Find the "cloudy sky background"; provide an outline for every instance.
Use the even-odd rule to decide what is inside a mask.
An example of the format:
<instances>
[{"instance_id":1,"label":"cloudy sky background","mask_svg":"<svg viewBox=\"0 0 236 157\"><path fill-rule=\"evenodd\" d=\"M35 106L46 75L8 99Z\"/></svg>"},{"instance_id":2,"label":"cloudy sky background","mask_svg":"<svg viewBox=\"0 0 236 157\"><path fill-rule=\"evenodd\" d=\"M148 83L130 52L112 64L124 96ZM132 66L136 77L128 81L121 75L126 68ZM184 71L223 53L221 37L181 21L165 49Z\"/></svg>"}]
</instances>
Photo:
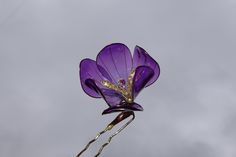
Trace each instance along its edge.
<instances>
[{"instance_id":1,"label":"cloudy sky background","mask_svg":"<svg viewBox=\"0 0 236 157\"><path fill-rule=\"evenodd\" d=\"M141 1L135 0L19 0L0 0L0 157L73 157L96 133L104 128L106 124L114 118L116 114L101 116L101 112L107 107L104 101L91 98L84 93L80 85L78 74L78 64L84 58L95 58L98 52L106 45L115 42L121 42L127 44L132 51L135 45L139 45L148 51L159 63L161 68L161 75L156 83L142 92L136 101L144 106L144 112L136 113L136 120L106 148L101 156L118 157L122 156L143 157L236 157L236 75L235 71L236 63L236 0L145 0ZM106 141L106 135L83 156L93 156L101 144Z\"/></svg>"}]
</instances>

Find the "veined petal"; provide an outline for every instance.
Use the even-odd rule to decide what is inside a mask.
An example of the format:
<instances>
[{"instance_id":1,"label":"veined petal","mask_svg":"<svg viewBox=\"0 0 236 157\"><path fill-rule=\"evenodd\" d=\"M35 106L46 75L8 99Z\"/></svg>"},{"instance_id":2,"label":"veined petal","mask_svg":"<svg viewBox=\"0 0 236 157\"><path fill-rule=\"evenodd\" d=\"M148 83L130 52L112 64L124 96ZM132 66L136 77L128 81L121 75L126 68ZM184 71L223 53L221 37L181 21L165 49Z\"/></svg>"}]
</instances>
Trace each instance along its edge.
<instances>
[{"instance_id":1,"label":"veined petal","mask_svg":"<svg viewBox=\"0 0 236 157\"><path fill-rule=\"evenodd\" d=\"M81 85L86 94L87 94L92 97L99 98L104 98L104 99L109 106L114 106L120 104L123 99L123 96L115 91L107 88L102 85L101 83L103 80L107 80L100 72L98 69L96 62L90 59L85 59L81 61L80 66L80 75ZM99 68L102 69L102 67Z\"/></svg>"},{"instance_id":2,"label":"veined petal","mask_svg":"<svg viewBox=\"0 0 236 157\"><path fill-rule=\"evenodd\" d=\"M99 69L102 74L102 75L108 79L110 78L114 84L119 84L118 80L125 80L126 83L132 68L132 57L130 51L126 45L119 43L115 43L110 45L109 45L102 49L100 52L97 56L96 61L98 65L104 69L105 70L101 70Z\"/></svg>"},{"instance_id":3,"label":"veined petal","mask_svg":"<svg viewBox=\"0 0 236 157\"><path fill-rule=\"evenodd\" d=\"M107 103L110 107L115 106L119 104L124 100L123 96L119 93L111 89L102 88L101 91L103 95L103 97Z\"/></svg>"},{"instance_id":4,"label":"veined petal","mask_svg":"<svg viewBox=\"0 0 236 157\"><path fill-rule=\"evenodd\" d=\"M96 83L95 80L91 79L87 79L86 78L85 83L86 86L94 91L103 98L110 107L115 106L121 103L124 99L122 95L113 90L101 87L99 84L99 82Z\"/></svg>"},{"instance_id":5,"label":"veined petal","mask_svg":"<svg viewBox=\"0 0 236 157\"><path fill-rule=\"evenodd\" d=\"M97 67L97 65L95 61L90 59L85 59L80 62L80 79L81 85L85 93L92 97L99 98L103 97L91 86L86 85L85 81L88 79L92 79L98 81L100 81L104 79L104 78L100 72Z\"/></svg>"},{"instance_id":6,"label":"veined petal","mask_svg":"<svg viewBox=\"0 0 236 157\"><path fill-rule=\"evenodd\" d=\"M128 111L143 111L143 110L142 106L134 102L132 103L128 103L130 104L123 102L125 103L123 103L119 105L110 107L105 110L104 110L102 114L107 114L115 112Z\"/></svg>"},{"instance_id":7,"label":"veined petal","mask_svg":"<svg viewBox=\"0 0 236 157\"><path fill-rule=\"evenodd\" d=\"M147 86L147 83L153 78L154 72L151 67L145 66L140 66L136 68L135 73L133 80L133 86L132 90L133 98L135 98L142 89Z\"/></svg>"},{"instance_id":8,"label":"veined petal","mask_svg":"<svg viewBox=\"0 0 236 157\"><path fill-rule=\"evenodd\" d=\"M160 69L159 65L146 51L142 48L138 46L136 46L134 51L133 62L133 67L136 68L139 66L147 66L151 68L154 72L154 74L152 78L146 83L145 87L146 87L154 83L158 78L160 74Z\"/></svg>"}]
</instances>

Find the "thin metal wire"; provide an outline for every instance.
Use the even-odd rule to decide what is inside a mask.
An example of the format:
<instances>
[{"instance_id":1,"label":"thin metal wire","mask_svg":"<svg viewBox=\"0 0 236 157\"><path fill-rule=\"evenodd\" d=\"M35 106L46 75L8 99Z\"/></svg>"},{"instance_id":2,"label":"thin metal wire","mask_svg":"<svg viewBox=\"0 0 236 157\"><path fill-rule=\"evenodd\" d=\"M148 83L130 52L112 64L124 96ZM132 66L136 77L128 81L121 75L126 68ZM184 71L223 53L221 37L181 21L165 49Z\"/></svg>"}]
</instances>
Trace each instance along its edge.
<instances>
[{"instance_id":1,"label":"thin metal wire","mask_svg":"<svg viewBox=\"0 0 236 157\"><path fill-rule=\"evenodd\" d=\"M111 142L112 138L116 136L118 134L124 129L135 119L135 115L133 113L132 118L133 119L131 119L118 130L109 137L107 142L103 144L100 148L98 152L94 157L98 157L100 155L104 148L106 146Z\"/></svg>"},{"instance_id":2,"label":"thin metal wire","mask_svg":"<svg viewBox=\"0 0 236 157\"><path fill-rule=\"evenodd\" d=\"M101 146L98 152L94 157L98 157L100 155L104 148L106 146L111 142L112 138L116 136L118 134L124 129L135 119L135 115L133 113L132 115L132 119L131 119L126 123L119 129L108 138L108 141ZM106 127L105 129L97 134L95 138L88 142L88 143L85 147L76 157L80 157L88 148L91 144L97 140L101 135L108 131L112 129L113 128Z\"/></svg>"},{"instance_id":3,"label":"thin metal wire","mask_svg":"<svg viewBox=\"0 0 236 157\"><path fill-rule=\"evenodd\" d=\"M95 138L88 142L88 143L85 147L76 157L80 157L80 154L81 156L83 152L84 153L92 143L96 141L101 135L107 131L108 131L108 128L105 128L105 129L97 134Z\"/></svg>"}]
</instances>

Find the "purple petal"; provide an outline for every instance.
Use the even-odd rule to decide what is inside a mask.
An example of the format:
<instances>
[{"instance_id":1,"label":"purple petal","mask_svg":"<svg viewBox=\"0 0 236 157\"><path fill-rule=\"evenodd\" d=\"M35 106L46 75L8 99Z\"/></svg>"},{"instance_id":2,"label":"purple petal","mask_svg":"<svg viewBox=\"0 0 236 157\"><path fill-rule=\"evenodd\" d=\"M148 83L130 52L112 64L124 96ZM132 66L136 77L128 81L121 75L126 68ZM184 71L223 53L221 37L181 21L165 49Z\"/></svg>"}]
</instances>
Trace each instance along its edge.
<instances>
[{"instance_id":1,"label":"purple petal","mask_svg":"<svg viewBox=\"0 0 236 157\"><path fill-rule=\"evenodd\" d=\"M107 80L100 72L97 67L97 66L96 62L90 59L85 59L81 61L80 66L80 78L82 87L85 93L92 97L99 98L104 98L104 99L109 106L114 106L120 104L120 103L123 99L123 96L113 90L105 88L101 83L102 80ZM103 67L99 68L102 69L102 68Z\"/></svg>"},{"instance_id":2,"label":"purple petal","mask_svg":"<svg viewBox=\"0 0 236 157\"><path fill-rule=\"evenodd\" d=\"M101 74L97 67L97 66L96 62L90 59L85 59L80 62L80 77L81 85L85 93L92 97L99 98L101 98L101 96L94 88L90 87L89 86L85 84L85 80L89 79L93 79L94 80L99 81L103 80L104 77Z\"/></svg>"},{"instance_id":3,"label":"purple petal","mask_svg":"<svg viewBox=\"0 0 236 157\"><path fill-rule=\"evenodd\" d=\"M154 72L151 67L145 66L140 66L136 68L135 73L133 80L133 90L132 88L133 97L135 98L141 90L145 87L146 87L147 83L153 78Z\"/></svg>"},{"instance_id":4,"label":"purple petal","mask_svg":"<svg viewBox=\"0 0 236 157\"><path fill-rule=\"evenodd\" d=\"M119 105L124 99L122 95L113 90L99 87L98 83L94 82L96 81L92 79L86 79L85 82L86 87L90 88L92 90L102 97L110 107L113 106Z\"/></svg>"},{"instance_id":5,"label":"purple petal","mask_svg":"<svg viewBox=\"0 0 236 157\"><path fill-rule=\"evenodd\" d=\"M98 55L96 61L98 65L104 69L105 70L100 70L100 67L99 69L103 76L110 80L111 79L113 83L118 84L119 79L120 80L125 80L127 83L127 80L132 68L132 57L130 51L126 45L119 43L116 43L109 45L102 49Z\"/></svg>"},{"instance_id":6,"label":"purple petal","mask_svg":"<svg viewBox=\"0 0 236 157\"><path fill-rule=\"evenodd\" d=\"M104 110L102 114L107 114L115 112L126 111L143 111L143 110L142 106L134 102L133 103L129 103L129 104L124 102L124 103L121 104L116 106L109 107L108 109Z\"/></svg>"},{"instance_id":7,"label":"purple petal","mask_svg":"<svg viewBox=\"0 0 236 157\"><path fill-rule=\"evenodd\" d=\"M115 106L119 104L124 100L123 96L119 93L118 93L115 91L110 89L102 88L101 91L103 95L103 97L106 102L110 107Z\"/></svg>"},{"instance_id":8,"label":"purple petal","mask_svg":"<svg viewBox=\"0 0 236 157\"><path fill-rule=\"evenodd\" d=\"M153 78L149 80L150 81L146 84L145 88L146 87L150 85L155 82L158 78L160 73L160 68L157 62L142 48L138 46L136 46L134 51L133 62L133 67L136 68L139 66L147 66L151 68L154 72Z\"/></svg>"}]
</instances>

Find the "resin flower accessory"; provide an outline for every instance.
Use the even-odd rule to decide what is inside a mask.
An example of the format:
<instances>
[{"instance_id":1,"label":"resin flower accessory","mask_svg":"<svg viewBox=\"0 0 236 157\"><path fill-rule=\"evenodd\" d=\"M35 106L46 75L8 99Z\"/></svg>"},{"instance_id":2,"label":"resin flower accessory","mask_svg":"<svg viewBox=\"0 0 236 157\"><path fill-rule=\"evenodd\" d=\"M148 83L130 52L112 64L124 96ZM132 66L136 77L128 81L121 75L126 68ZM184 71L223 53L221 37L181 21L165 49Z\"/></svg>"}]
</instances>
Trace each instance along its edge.
<instances>
[{"instance_id":1,"label":"resin flower accessory","mask_svg":"<svg viewBox=\"0 0 236 157\"><path fill-rule=\"evenodd\" d=\"M135 116L134 111L143 111L143 107L134 101L137 96L143 88L147 87L154 83L158 79L160 72L160 68L157 62L142 48L138 46L135 47L133 56L133 58L129 49L126 45L119 43L115 43L105 47L101 50L97 56L96 61L89 59L85 59L80 62L80 77L81 85L85 93L92 97L97 98L103 98L109 107L104 110L102 114L107 114L116 112L120 112L116 118L102 131L98 133L96 137L89 142L85 147L77 156L78 157L87 150L91 143L95 142L99 137L99 136L107 131L111 130L114 126L132 115L132 118L118 130L110 136L107 142L102 145L95 157L99 156L105 146L109 144L113 137L115 136L134 120Z\"/></svg>"}]
</instances>

